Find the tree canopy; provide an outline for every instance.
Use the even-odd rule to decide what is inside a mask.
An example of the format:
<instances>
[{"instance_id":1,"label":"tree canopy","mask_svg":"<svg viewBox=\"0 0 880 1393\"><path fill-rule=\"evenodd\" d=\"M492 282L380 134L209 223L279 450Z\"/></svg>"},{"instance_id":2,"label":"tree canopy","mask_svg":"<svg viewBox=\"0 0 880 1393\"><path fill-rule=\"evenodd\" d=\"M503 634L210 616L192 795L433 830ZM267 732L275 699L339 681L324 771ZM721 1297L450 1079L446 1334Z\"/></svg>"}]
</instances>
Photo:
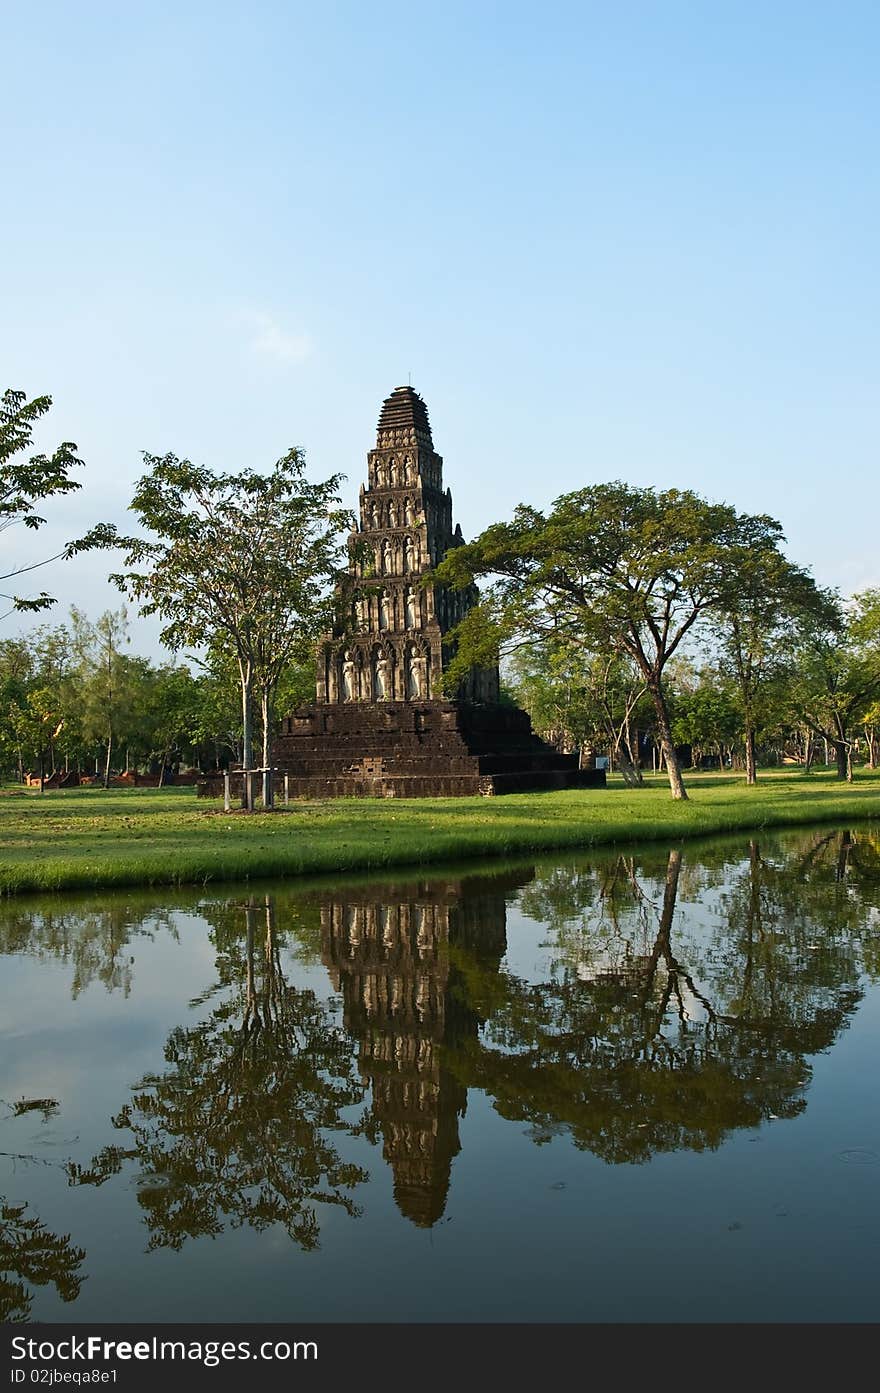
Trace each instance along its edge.
<instances>
[{"instance_id":1,"label":"tree canopy","mask_svg":"<svg viewBox=\"0 0 880 1393\"><path fill-rule=\"evenodd\" d=\"M521 504L510 522L492 525L473 542L452 550L437 569L435 579L459 589L485 577L492 582L479 606L458 629L455 673L485 658L490 645L520 635L554 635L597 652L613 650L633 660L654 707L658 735L674 798L687 797L672 735L664 682L665 667L702 619L732 604L745 568L754 566L755 555L777 555L783 536L780 524L766 515L741 514L728 504L711 503L691 491L644 489L612 481L558 497L549 514Z\"/></svg>"},{"instance_id":2,"label":"tree canopy","mask_svg":"<svg viewBox=\"0 0 880 1393\"><path fill-rule=\"evenodd\" d=\"M72 470L82 466L75 442L63 441L52 454L36 453L23 460L18 458L31 444L34 426L50 410L52 398L44 395L28 401L25 392L7 389L0 400L0 534L18 523L33 531L40 529L47 521L36 509L44 500L78 490L82 485L70 475ZM69 542L55 554L0 572L0 583L11 582L58 559L69 559L79 552L112 544L115 532L109 524L98 524L83 536ZM12 604L6 615L18 611L41 611L55 603L45 591L36 596L25 597L3 593L0 598Z\"/></svg>"},{"instance_id":3,"label":"tree canopy","mask_svg":"<svg viewBox=\"0 0 880 1393\"><path fill-rule=\"evenodd\" d=\"M342 559L340 533L350 522L350 514L341 508L338 493L340 474L316 484L306 480L303 451L293 448L265 475L249 469L236 473L218 473L170 454L161 457L144 455L148 470L136 487L131 509L150 536L122 538L126 570L112 579L139 603L142 615L156 614L165 622L160 638L172 651L213 646L236 662L241 685L244 768L253 768L253 709L255 692L259 692L264 716L264 759L268 756L273 698L286 666L328 626L330 614L329 582L338 574ZM250 798L250 780L245 777L245 798Z\"/></svg>"}]
</instances>

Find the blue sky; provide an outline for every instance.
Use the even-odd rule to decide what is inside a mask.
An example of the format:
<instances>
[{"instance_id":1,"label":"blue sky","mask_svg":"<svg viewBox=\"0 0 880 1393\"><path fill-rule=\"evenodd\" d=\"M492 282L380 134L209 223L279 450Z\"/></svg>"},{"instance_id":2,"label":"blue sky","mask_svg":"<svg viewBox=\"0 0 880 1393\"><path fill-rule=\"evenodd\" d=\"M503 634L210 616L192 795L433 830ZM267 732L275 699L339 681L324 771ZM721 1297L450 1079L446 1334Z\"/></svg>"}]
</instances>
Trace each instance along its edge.
<instances>
[{"instance_id":1,"label":"blue sky","mask_svg":"<svg viewBox=\"0 0 880 1393\"><path fill-rule=\"evenodd\" d=\"M82 4L4 6L4 151L0 383L55 397L43 442L74 438L87 463L80 495L53 503L45 548L103 517L128 525L125 514L144 451L177 453L220 468L267 467L293 443L304 447L315 478L342 469L354 504L383 396L408 377L425 398L465 536L508 514L519 500L543 505L569 489L610 478L688 488L782 520L792 557L846 592L880 582L878 432L880 184L878 179L880 7L873 3L448 4ZM111 559L98 554L44 571L40 584L94 614L121 599L104 581ZM7 532L3 544L32 554L35 537Z\"/></svg>"}]
</instances>

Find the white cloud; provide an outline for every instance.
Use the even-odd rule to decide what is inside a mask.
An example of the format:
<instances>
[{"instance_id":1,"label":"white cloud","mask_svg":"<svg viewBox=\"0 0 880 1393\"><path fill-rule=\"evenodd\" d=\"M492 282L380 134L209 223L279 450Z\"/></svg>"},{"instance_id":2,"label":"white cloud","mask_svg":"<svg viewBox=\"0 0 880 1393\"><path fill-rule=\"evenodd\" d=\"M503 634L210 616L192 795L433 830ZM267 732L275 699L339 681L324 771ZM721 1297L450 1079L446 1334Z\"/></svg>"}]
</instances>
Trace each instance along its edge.
<instances>
[{"instance_id":1,"label":"white cloud","mask_svg":"<svg viewBox=\"0 0 880 1393\"><path fill-rule=\"evenodd\" d=\"M253 332L248 342L248 348L251 352L273 358L278 361L286 363L297 364L304 362L312 353L312 343L308 334L287 332L271 315L264 312L251 312L245 317Z\"/></svg>"}]
</instances>

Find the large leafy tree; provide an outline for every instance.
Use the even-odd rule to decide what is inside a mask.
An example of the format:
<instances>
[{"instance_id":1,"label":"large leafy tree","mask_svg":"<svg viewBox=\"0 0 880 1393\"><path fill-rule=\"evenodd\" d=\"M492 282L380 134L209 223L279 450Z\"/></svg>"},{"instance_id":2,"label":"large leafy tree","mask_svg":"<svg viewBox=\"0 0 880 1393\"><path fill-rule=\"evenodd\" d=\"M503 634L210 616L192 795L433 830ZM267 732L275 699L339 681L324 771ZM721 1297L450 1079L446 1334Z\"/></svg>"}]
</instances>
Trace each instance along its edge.
<instances>
[{"instance_id":1,"label":"large leafy tree","mask_svg":"<svg viewBox=\"0 0 880 1393\"><path fill-rule=\"evenodd\" d=\"M654 709L655 723L674 799L687 797L672 734L664 677L666 666L701 620L724 607L737 588L744 564L758 552L775 553L783 539L780 525L769 516L740 514L730 505L711 503L691 491L643 489L612 481L559 497L547 515L529 506L518 506L511 522L492 525L473 542L450 551L436 572L436 579L461 589L484 576L493 581L479 607L459 626L453 674L487 657L492 645L520 633L559 633L596 651L616 651L636 664Z\"/></svg>"},{"instance_id":2,"label":"large leafy tree","mask_svg":"<svg viewBox=\"0 0 880 1393\"><path fill-rule=\"evenodd\" d=\"M559 635L551 635L519 650L511 659L510 675L513 694L545 738L563 738L569 747L590 745L609 750L614 763L629 786L642 784L636 722L645 716L644 681L631 658L614 650L597 655Z\"/></svg>"},{"instance_id":3,"label":"large leafy tree","mask_svg":"<svg viewBox=\"0 0 880 1393\"><path fill-rule=\"evenodd\" d=\"M337 575L342 557L340 534L351 518L338 501L339 474L317 484L306 480L303 453L294 447L265 475L252 470L221 474L170 454L161 457L144 455L148 470L137 484L131 509L149 535L122 539L126 570L112 578L139 603L142 614L156 614L165 622L160 638L173 651L211 646L225 652L237 665L241 691L243 768L253 769L254 705L259 693L267 732L271 727L273 698L288 663L330 624L328 582ZM244 778L246 805L251 806L251 780Z\"/></svg>"},{"instance_id":4,"label":"large leafy tree","mask_svg":"<svg viewBox=\"0 0 880 1393\"><path fill-rule=\"evenodd\" d=\"M93 624L77 607L71 607L72 645L76 657L77 673L81 686L81 719L83 732L91 744L103 746L104 763L103 784L109 788L112 757L120 732L122 719L132 711L132 689L130 661L122 650L128 641L128 622L124 607L119 612L107 611Z\"/></svg>"},{"instance_id":5,"label":"large leafy tree","mask_svg":"<svg viewBox=\"0 0 880 1393\"><path fill-rule=\"evenodd\" d=\"M16 767L19 779L23 778L25 766L54 773L59 756L66 759L77 750L79 731L79 713L83 691L73 678L70 634L65 626L41 625L26 635L0 643L0 710L4 718L0 728L0 764L7 769Z\"/></svg>"},{"instance_id":6,"label":"large leafy tree","mask_svg":"<svg viewBox=\"0 0 880 1393\"><path fill-rule=\"evenodd\" d=\"M37 512L38 505L49 498L78 490L82 485L70 475L72 470L83 465L74 442L63 441L52 454L35 453L23 459L19 458L31 445L34 427L51 407L52 397L41 396L29 401L24 392L8 389L0 399L0 533L19 523L31 530L39 530L47 520ZM79 552L112 544L115 530L109 524L99 524L80 538L70 541L56 554L0 571L0 583L11 582L58 559L68 559ZM25 597L9 594L0 596L12 605L7 614L17 611L39 611L47 608L55 602L45 591L37 596Z\"/></svg>"},{"instance_id":7,"label":"large leafy tree","mask_svg":"<svg viewBox=\"0 0 880 1393\"><path fill-rule=\"evenodd\" d=\"M733 749L741 727L741 712L736 697L736 692L722 674L708 668L698 673L696 682L683 685L679 679L672 703L672 731L677 744L691 747L692 767L698 767L703 755L717 755L723 765L726 761L726 755Z\"/></svg>"},{"instance_id":8,"label":"large leafy tree","mask_svg":"<svg viewBox=\"0 0 880 1393\"><path fill-rule=\"evenodd\" d=\"M794 636L799 622L810 621L834 625L835 609L807 572L791 563L774 547L760 547L743 555L737 568L737 585L729 589L717 615L714 636L721 669L735 684L741 712L747 783L757 783L757 733L773 721L779 710L779 699L793 675Z\"/></svg>"},{"instance_id":9,"label":"large leafy tree","mask_svg":"<svg viewBox=\"0 0 880 1393\"><path fill-rule=\"evenodd\" d=\"M853 776L853 748L856 730L870 715L880 697L880 592L869 590L853 597L846 607L838 606L831 592L825 592L826 607L818 613L806 615L799 627L799 643L796 680L793 687L794 712L819 739L827 740L834 749L838 778L851 780Z\"/></svg>"}]
</instances>

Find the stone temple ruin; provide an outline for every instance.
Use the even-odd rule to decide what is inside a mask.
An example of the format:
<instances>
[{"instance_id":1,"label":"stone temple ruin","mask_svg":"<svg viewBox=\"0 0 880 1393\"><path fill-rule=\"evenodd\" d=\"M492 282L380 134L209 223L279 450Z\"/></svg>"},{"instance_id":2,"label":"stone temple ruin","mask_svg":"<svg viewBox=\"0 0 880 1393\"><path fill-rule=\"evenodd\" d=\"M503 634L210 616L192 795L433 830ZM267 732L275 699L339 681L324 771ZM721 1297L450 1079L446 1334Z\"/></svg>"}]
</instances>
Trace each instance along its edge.
<instances>
[{"instance_id":1,"label":"stone temple ruin","mask_svg":"<svg viewBox=\"0 0 880 1393\"><path fill-rule=\"evenodd\" d=\"M477 600L476 588L457 592L422 581L451 547L463 544L460 526L453 527L451 492L443 489L441 456L435 451L425 402L411 387L399 387L385 400L379 420L375 448L368 453L368 483L360 489L359 526L348 542L353 601L318 651L316 702L285 717L274 746L273 762L294 796L451 796L605 784L604 771L579 770L576 756L558 754L533 733L527 713L499 701L499 668L473 669L452 698L442 692L441 677L453 653L448 634Z\"/></svg>"}]
</instances>

